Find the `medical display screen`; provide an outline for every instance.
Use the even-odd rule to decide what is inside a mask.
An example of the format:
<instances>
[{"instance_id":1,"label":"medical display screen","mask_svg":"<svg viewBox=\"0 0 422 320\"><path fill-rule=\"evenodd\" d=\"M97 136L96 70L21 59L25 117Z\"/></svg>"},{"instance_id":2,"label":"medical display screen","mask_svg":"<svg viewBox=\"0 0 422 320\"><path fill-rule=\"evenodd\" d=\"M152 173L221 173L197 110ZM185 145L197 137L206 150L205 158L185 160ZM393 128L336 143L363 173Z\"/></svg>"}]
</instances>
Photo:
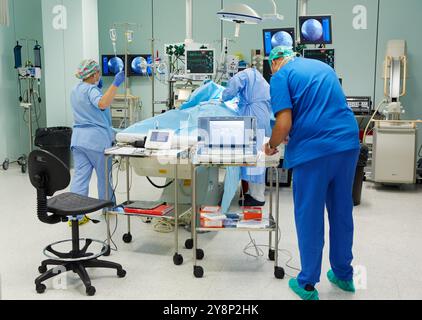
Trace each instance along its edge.
<instances>
[{"instance_id":1,"label":"medical display screen","mask_svg":"<svg viewBox=\"0 0 422 320\"><path fill-rule=\"evenodd\" d=\"M187 74L209 75L213 75L215 72L215 65L214 50L186 50L186 70Z\"/></svg>"},{"instance_id":2,"label":"medical display screen","mask_svg":"<svg viewBox=\"0 0 422 320\"><path fill-rule=\"evenodd\" d=\"M105 76L114 76L121 71L125 69L124 63L125 59L125 57L121 55L116 56L112 55L103 55L102 58L102 75Z\"/></svg>"},{"instance_id":3,"label":"medical display screen","mask_svg":"<svg viewBox=\"0 0 422 320\"><path fill-rule=\"evenodd\" d=\"M134 54L128 56L128 76L140 76L152 76L152 68L147 65L152 65L152 55L144 54ZM102 76L114 76L121 71L125 70L125 55L102 55Z\"/></svg>"},{"instance_id":4,"label":"medical display screen","mask_svg":"<svg viewBox=\"0 0 422 320\"><path fill-rule=\"evenodd\" d=\"M303 16L299 17L299 21L301 38L301 44L317 44L315 45L324 44L332 44L332 21L331 16Z\"/></svg>"},{"instance_id":5,"label":"medical display screen","mask_svg":"<svg viewBox=\"0 0 422 320\"><path fill-rule=\"evenodd\" d=\"M213 146L241 146L245 145L245 121L210 121L210 144Z\"/></svg>"},{"instance_id":6,"label":"medical display screen","mask_svg":"<svg viewBox=\"0 0 422 320\"><path fill-rule=\"evenodd\" d=\"M139 54L137 55L129 55L128 59L128 63L130 67L129 70L129 75L132 76L152 76L152 69L150 66L152 63L152 55Z\"/></svg>"},{"instance_id":7,"label":"medical display screen","mask_svg":"<svg viewBox=\"0 0 422 320\"><path fill-rule=\"evenodd\" d=\"M265 56L269 56L272 49L278 46L292 47L293 49L295 46L295 28L279 28L277 29L264 29L263 32L264 44L264 48Z\"/></svg>"},{"instance_id":8,"label":"medical display screen","mask_svg":"<svg viewBox=\"0 0 422 320\"><path fill-rule=\"evenodd\" d=\"M166 143L169 141L170 133L168 132L152 132L151 137L151 142L162 143Z\"/></svg>"}]
</instances>

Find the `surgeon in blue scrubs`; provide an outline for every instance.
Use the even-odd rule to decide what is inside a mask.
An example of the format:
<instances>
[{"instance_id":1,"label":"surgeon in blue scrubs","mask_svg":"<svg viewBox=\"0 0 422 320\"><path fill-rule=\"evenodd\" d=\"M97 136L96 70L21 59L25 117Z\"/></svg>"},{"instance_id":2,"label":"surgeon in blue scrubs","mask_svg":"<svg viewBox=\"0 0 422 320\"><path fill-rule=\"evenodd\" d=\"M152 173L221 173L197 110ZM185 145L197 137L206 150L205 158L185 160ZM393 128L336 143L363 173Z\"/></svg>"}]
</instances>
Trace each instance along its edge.
<instances>
[{"instance_id":1,"label":"surgeon in blue scrubs","mask_svg":"<svg viewBox=\"0 0 422 320\"><path fill-rule=\"evenodd\" d=\"M324 214L327 207L330 229L330 259L331 269L327 274L328 280L341 289L348 292L355 292L353 279L352 254L354 231L352 190L360 148L358 126L352 111L348 106L338 78L334 70L320 61L298 58L291 48L279 47L273 49L269 58L273 74L271 85L272 108L276 116L276 122L271 139L265 148L267 155L274 155L277 151L277 147L283 143L287 144L284 164L287 169L293 169L294 181L294 194L295 216L302 270L297 279L292 279L289 284L290 288L300 297L305 300L319 300L319 295L315 287L320 280L324 241Z\"/></svg>"},{"instance_id":2,"label":"surgeon in blue scrubs","mask_svg":"<svg viewBox=\"0 0 422 320\"><path fill-rule=\"evenodd\" d=\"M226 89L223 93L222 98L224 102L229 101L237 97L239 98L239 114L242 116L251 116L257 118L257 141L259 146L264 145L265 137L271 137L271 120L273 115L271 107L270 86L260 73L254 68L249 68L235 75L229 82ZM249 193L245 195L245 199L239 203L245 206L265 206L265 168L242 168L242 180L249 183Z\"/></svg>"},{"instance_id":3,"label":"surgeon in blue scrubs","mask_svg":"<svg viewBox=\"0 0 422 320\"><path fill-rule=\"evenodd\" d=\"M102 84L99 64L93 60L84 60L80 65L75 76L82 81L73 89L71 96L71 104L73 109L74 119L74 123L71 147L73 155L75 171L72 181L71 192L88 197L89 191L89 186L93 170L95 169L98 181L98 195L100 199L106 199L105 162L104 151L112 146L115 136L112 126L111 120L110 107L119 87L125 80L125 76L123 71L117 74L112 85L111 85L104 95L101 90ZM89 219L85 216L81 215L78 219L80 224L88 223ZM109 184L109 196L112 197L112 188Z\"/></svg>"}]
</instances>

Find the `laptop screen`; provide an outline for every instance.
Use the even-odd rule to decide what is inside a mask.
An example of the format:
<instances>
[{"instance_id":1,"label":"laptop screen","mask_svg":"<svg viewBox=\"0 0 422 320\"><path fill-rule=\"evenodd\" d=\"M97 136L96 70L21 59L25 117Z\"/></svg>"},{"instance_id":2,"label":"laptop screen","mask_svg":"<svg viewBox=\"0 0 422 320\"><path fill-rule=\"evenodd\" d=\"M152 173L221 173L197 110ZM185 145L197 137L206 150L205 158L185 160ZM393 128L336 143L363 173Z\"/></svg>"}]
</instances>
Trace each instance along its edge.
<instances>
[{"instance_id":1,"label":"laptop screen","mask_svg":"<svg viewBox=\"0 0 422 320\"><path fill-rule=\"evenodd\" d=\"M245 123L242 119L242 121L210 121L210 145L215 146L245 146Z\"/></svg>"}]
</instances>

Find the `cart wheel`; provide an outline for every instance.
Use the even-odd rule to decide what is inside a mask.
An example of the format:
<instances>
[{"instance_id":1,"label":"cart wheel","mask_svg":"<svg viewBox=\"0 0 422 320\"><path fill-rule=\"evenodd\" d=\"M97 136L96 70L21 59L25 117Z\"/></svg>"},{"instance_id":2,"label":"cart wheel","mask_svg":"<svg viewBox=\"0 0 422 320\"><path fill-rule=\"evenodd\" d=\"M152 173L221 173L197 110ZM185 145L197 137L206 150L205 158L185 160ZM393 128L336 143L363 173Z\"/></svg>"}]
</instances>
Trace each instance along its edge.
<instances>
[{"instance_id":1,"label":"cart wheel","mask_svg":"<svg viewBox=\"0 0 422 320\"><path fill-rule=\"evenodd\" d=\"M270 249L269 252L268 257L270 261L275 261L275 250Z\"/></svg>"},{"instance_id":2,"label":"cart wheel","mask_svg":"<svg viewBox=\"0 0 422 320\"><path fill-rule=\"evenodd\" d=\"M197 278L202 278L204 274L204 269L202 267L198 266L194 266L194 276Z\"/></svg>"},{"instance_id":3,"label":"cart wheel","mask_svg":"<svg viewBox=\"0 0 422 320\"><path fill-rule=\"evenodd\" d=\"M275 273L274 271L275 278L280 279L284 279L285 275L285 270L283 268L279 267L275 267Z\"/></svg>"},{"instance_id":4,"label":"cart wheel","mask_svg":"<svg viewBox=\"0 0 422 320\"><path fill-rule=\"evenodd\" d=\"M94 296L96 292L96 288L92 286L91 286L87 288L86 291L87 296L91 296L90 297Z\"/></svg>"},{"instance_id":5,"label":"cart wheel","mask_svg":"<svg viewBox=\"0 0 422 320\"><path fill-rule=\"evenodd\" d=\"M27 157L24 156L20 157L17 161L17 163L21 166L25 165L26 163L26 158Z\"/></svg>"},{"instance_id":6,"label":"cart wheel","mask_svg":"<svg viewBox=\"0 0 422 320\"><path fill-rule=\"evenodd\" d=\"M46 286L44 284L40 284L38 285L37 283L36 288L36 292L39 294L43 294L46 290Z\"/></svg>"},{"instance_id":7,"label":"cart wheel","mask_svg":"<svg viewBox=\"0 0 422 320\"><path fill-rule=\"evenodd\" d=\"M39 273L42 274L46 273L48 269L47 268L46 266L40 266L38 269Z\"/></svg>"},{"instance_id":8,"label":"cart wheel","mask_svg":"<svg viewBox=\"0 0 422 320\"><path fill-rule=\"evenodd\" d=\"M9 169L10 161L11 160L7 159L3 162L2 166L3 168L3 170L7 171Z\"/></svg>"},{"instance_id":9,"label":"cart wheel","mask_svg":"<svg viewBox=\"0 0 422 320\"><path fill-rule=\"evenodd\" d=\"M133 239L131 234L129 232L127 235L126 233L123 237L123 241L127 244L131 243Z\"/></svg>"},{"instance_id":10,"label":"cart wheel","mask_svg":"<svg viewBox=\"0 0 422 320\"><path fill-rule=\"evenodd\" d=\"M120 278L125 278L127 273L125 270L122 269L117 271L117 276Z\"/></svg>"},{"instance_id":11,"label":"cart wheel","mask_svg":"<svg viewBox=\"0 0 422 320\"><path fill-rule=\"evenodd\" d=\"M203 260L205 255L203 250L201 249L197 249L196 254L196 258L199 260Z\"/></svg>"},{"instance_id":12,"label":"cart wheel","mask_svg":"<svg viewBox=\"0 0 422 320\"><path fill-rule=\"evenodd\" d=\"M189 239L187 240L186 240L185 244L185 248L189 250L193 249L193 239Z\"/></svg>"},{"instance_id":13,"label":"cart wheel","mask_svg":"<svg viewBox=\"0 0 422 320\"><path fill-rule=\"evenodd\" d=\"M183 261L183 256L179 254L176 253L173 258L173 261L176 266L178 266L182 265L184 260Z\"/></svg>"},{"instance_id":14,"label":"cart wheel","mask_svg":"<svg viewBox=\"0 0 422 320\"><path fill-rule=\"evenodd\" d=\"M103 256L107 257L111 255L111 250L110 246L106 246L105 246L104 245L103 250L106 249L106 247L107 247L107 250L104 254Z\"/></svg>"}]
</instances>

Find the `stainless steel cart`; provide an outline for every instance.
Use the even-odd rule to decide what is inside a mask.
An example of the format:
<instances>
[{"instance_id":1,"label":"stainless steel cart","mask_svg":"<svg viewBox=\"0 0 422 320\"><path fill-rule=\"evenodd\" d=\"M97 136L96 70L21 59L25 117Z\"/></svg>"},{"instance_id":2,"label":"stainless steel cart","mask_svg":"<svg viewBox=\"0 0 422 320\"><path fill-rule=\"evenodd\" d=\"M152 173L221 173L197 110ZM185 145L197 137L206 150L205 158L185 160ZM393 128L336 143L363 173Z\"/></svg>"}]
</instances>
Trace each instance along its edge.
<instances>
[{"instance_id":1,"label":"stainless steel cart","mask_svg":"<svg viewBox=\"0 0 422 320\"><path fill-rule=\"evenodd\" d=\"M182 178L179 174L181 166L191 168L188 149L179 153L174 153L163 160L166 156L161 152L154 152L144 153L147 151L137 152L138 149L133 148L133 153L130 153L130 148L122 148L116 147L105 151L106 163L106 167L105 171L106 179L106 186L110 185L109 168L109 159L118 157L126 163L126 188L127 200L121 206L133 203L130 192L130 176L131 160L141 161L140 166L145 162L145 166L156 166L157 170L152 171L150 170L147 176L154 177L165 177L174 179L175 191L175 200L174 211L170 214L164 216L142 215L129 214L115 211L111 207L105 212L107 228L107 242L110 249L111 239L110 221L109 217L111 214L118 215L122 215L127 217L127 232L123 237L124 243L131 243L133 239L131 232L131 218L135 216L145 218L157 218L174 221L175 225L174 236L174 243L175 253L173 257L173 261L175 265L183 265L183 257L179 252L179 230L178 226L179 220L191 211L191 206L184 206L179 204L179 185L177 181ZM110 199L109 191L106 187L106 198ZM110 250L106 255L110 255ZM163 165L164 161L168 164ZM166 170L160 169L165 167ZM152 172L158 172L155 174Z\"/></svg>"},{"instance_id":2,"label":"stainless steel cart","mask_svg":"<svg viewBox=\"0 0 422 320\"><path fill-rule=\"evenodd\" d=\"M199 253L201 257L205 256L203 250L198 249L198 232L202 232L206 231L213 232L234 232L238 231L243 232L269 232L269 260L274 261L275 266L274 271L274 276L278 279L284 279L285 275L285 270L278 265L279 245L279 187L279 172L278 168L281 160L273 158L265 160L260 164L269 169L270 181L273 181L273 175L275 172L276 178L276 193L274 198L273 192L274 190L274 185L270 184L270 221L269 226L261 229L251 228L223 228L219 229L211 228L204 228L200 227L198 215L198 210L196 198L196 172L199 167L210 167L214 166L221 167L228 167L237 166L241 167L250 166L255 166L260 163L253 164L247 163L240 164L226 163L198 163L194 161L196 164L192 166L192 186L193 190L192 197L192 207L193 213L192 217L193 245L193 273L196 278L202 278L204 275L204 271L203 267L199 266L197 257ZM273 248L273 232L275 235L275 239L274 250ZM275 207L275 216L274 213L274 205Z\"/></svg>"}]
</instances>

